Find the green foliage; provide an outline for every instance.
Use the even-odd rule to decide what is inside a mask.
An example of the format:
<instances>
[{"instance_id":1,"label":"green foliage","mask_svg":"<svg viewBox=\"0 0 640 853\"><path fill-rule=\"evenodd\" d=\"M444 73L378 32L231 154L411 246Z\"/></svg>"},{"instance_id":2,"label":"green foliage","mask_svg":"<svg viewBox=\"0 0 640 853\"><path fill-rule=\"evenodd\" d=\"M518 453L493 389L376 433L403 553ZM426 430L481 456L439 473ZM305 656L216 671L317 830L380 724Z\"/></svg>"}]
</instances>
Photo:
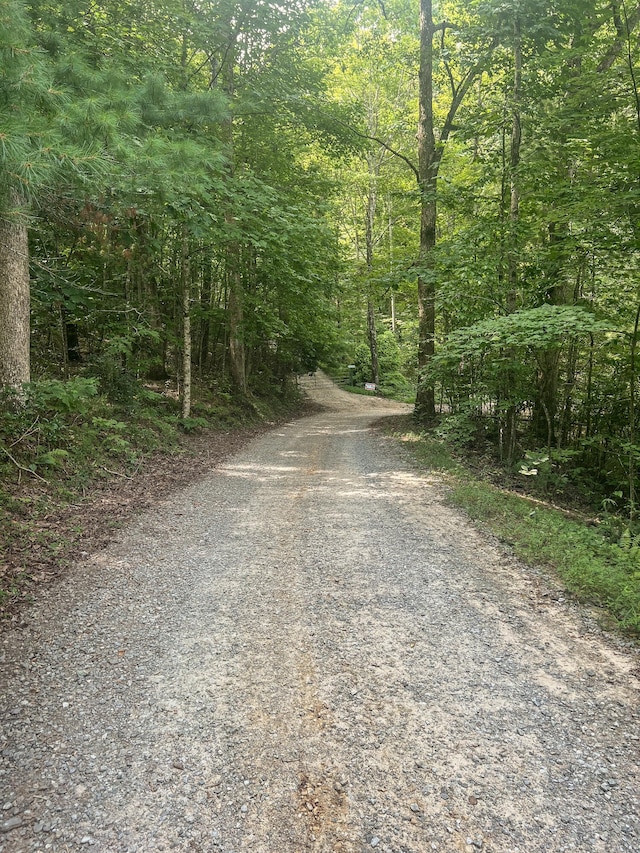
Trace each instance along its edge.
<instances>
[{"instance_id":1,"label":"green foliage","mask_svg":"<svg viewBox=\"0 0 640 853\"><path fill-rule=\"evenodd\" d=\"M122 360L114 357L109 352L93 360L89 368L93 378L98 384L101 393L105 395L111 402L123 405L131 405L138 397L141 391L141 385L135 374L126 367Z\"/></svg>"},{"instance_id":2,"label":"green foliage","mask_svg":"<svg viewBox=\"0 0 640 853\"><path fill-rule=\"evenodd\" d=\"M58 468L63 467L65 461L68 460L70 455L68 451L62 448L55 448L47 452L38 456L35 461L35 467L42 466L53 468Z\"/></svg>"},{"instance_id":3,"label":"green foliage","mask_svg":"<svg viewBox=\"0 0 640 853\"><path fill-rule=\"evenodd\" d=\"M380 376L380 391L383 395L412 402L415 395L415 389L402 370L404 354L397 336L390 331L382 328L377 335L378 356ZM362 385L371 379L371 353L368 345L364 342L357 345L353 359L355 365L354 378L356 382Z\"/></svg>"},{"instance_id":4,"label":"green foliage","mask_svg":"<svg viewBox=\"0 0 640 853\"><path fill-rule=\"evenodd\" d=\"M21 413L28 418L32 413L37 415L53 413L86 414L91 406L91 401L98 395L98 384L95 378L89 377L75 377L66 381L54 380L41 380L30 384L27 397L27 408Z\"/></svg>"},{"instance_id":5,"label":"green foliage","mask_svg":"<svg viewBox=\"0 0 640 853\"><path fill-rule=\"evenodd\" d=\"M300 49L297 34L310 22L300 7L264 7L244 23L261 35L237 34L225 6L202 10L165 5L157 16L145 8L97 3L89 9L34 0L30 4L31 26L18 1L21 43L28 44L42 71L42 93L53 83L60 96L52 99L48 121L52 134L51 158L56 165L33 196L34 362L37 374L67 376L72 361L88 361L102 393L118 404L131 405L140 393L137 380L149 373L166 378L179 374L183 327L179 306L183 268L188 268L193 290L194 360L202 371L214 374L228 366L228 281L243 281L244 321L240 332L251 364L265 364L274 376L315 363L330 350L337 333L330 291L337 255L326 199L331 184L317 167L318 147L313 145L307 128L320 123L301 102L323 92L322 74ZM247 65L235 56L234 39L251 41L251 62ZM15 100L24 99L24 117L35 127L29 86ZM337 152L343 136L335 126L321 130ZM25 137L25 152L36 163L30 138ZM14 75L26 84L26 77L17 62ZM220 33L234 34L223 47ZM233 114L243 115L233 127ZM277 49L277 64L269 55Z\"/></svg>"},{"instance_id":6,"label":"green foliage","mask_svg":"<svg viewBox=\"0 0 640 853\"><path fill-rule=\"evenodd\" d=\"M399 371L382 374L380 389L382 395L409 403L414 402L415 398L415 388L404 375Z\"/></svg>"},{"instance_id":7,"label":"green foliage","mask_svg":"<svg viewBox=\"0 0 640 853\"><path fill-rule=\"evenodd\" d=\"M202 417L190 417L188 418L182 418L179 423L182 430L187 433L192 433L201 431L208 426L208 422L206 418Z\"/></svg>"},{"instance_id":8,"label":"green foliage","mask_svg":"<svg viewBox=\"0 0 640 853\"><path fill-rule=\"evenodd\" d=\"M33 38L23 3L18 0L9 0L0 6L0 64L2 71L0 78L0 116L2 116L0 136L0 210L6 215L13 205L10 197L30 198L47 173L47 165L54 160L46 151L51 140L50 111L55 99L52 94L50 73Z\"/></svg>"},{"instance_id":9,"label":"green foliage","mask_svg":"<svg viewBox=\"0 0 640 853\"><path fill-rule=\"evenodd\" d=\"M112 418L99 417L95 416L91 420L92 425L101 431L110 432L108 431L123 432L127 430L128 426L125 422Z\"/></svg>"},{"instance_id":10,"label":"green foliage","mask_svg":"<svg viewBox=\"0 0 640 853\"><path fill-rule=\"evenodd\" d=\"M474 417L474 412L464 410L460 410L442 419L435 430L435 435L444 441L449 442L456 446L461 447L470 444L477 438L479 426L477 417Z\"/></svg>"},{"instance_id":11,"label":"green foliage","mask_svg":"<svg viewBox=\"0 0 640 853\"><path fill-rule=\"evenodd\" d=\"M485 319L451 333L433 359L422 381L439 381L447 396L456 408L464 400L467 411L480 408L487 399L502 401L502 405L520 405L531 398L534 387L532 372L536 366L535 355L555 347L561 347L580 337L608 331L611 326L580 306L559 306L546 304L539 307Z\"/></svg>"},{"instance_id":12,"label":"green foliage","mask_svg":"<svg viewBox=\"0 0 640 853\"><path fill-rule=\"evenodd\" d=\"M611 324L597 318L588 310L579 306L545 304L538 307L483 320L451 333L434 361L436 365L458 364L465 358L477 358L482 355L513 348L539 350L562 343L574 337L591 333L609 331Z\"/></svg>"}]
</instances>

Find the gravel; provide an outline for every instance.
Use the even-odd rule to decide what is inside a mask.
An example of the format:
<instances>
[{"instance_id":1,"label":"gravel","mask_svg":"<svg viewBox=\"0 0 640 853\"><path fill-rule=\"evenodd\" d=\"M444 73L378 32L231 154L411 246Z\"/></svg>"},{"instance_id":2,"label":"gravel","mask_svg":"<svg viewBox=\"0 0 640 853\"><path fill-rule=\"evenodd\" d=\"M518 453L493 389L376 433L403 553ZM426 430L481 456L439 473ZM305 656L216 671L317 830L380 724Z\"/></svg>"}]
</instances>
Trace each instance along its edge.
<instances>
[{"instance_id":1,"label":"gravel","mask_svg":"<svg viewBox=\"0 0 640 853\"><path fill-rule=\"evenodd\" d=\"M603 635L575 605L546 594L542 578L511 560L443 502L443 485L435 476L416 473L394 444L369 425L396 406L336 391L321 374L307 381L309 394L332 409L276 429L132 521L104 551L91 555L35 601L21 625L0 636L0 852L80 850L330 853L461 851L607 851L640 851L638 651Z\"/></svg>"}]
</instances>

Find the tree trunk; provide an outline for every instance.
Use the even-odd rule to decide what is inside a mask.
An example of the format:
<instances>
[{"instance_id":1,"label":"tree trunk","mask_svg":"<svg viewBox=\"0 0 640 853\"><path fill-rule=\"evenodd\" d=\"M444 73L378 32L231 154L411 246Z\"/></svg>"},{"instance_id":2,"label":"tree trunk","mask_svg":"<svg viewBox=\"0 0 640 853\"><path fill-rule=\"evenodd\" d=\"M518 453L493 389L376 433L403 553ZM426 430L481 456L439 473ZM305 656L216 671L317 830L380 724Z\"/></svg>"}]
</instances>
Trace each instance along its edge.
<instances>
[{"instance_id":1,"label":"tree trunk","mask_svg":"<svg viewBox=\"0 0 640 853\"><path fill-rule=\"evenodd\" d=\"M240 261L240 246L236 238L230 237L226 247L226 261L228 296L227 304L229 347L229 363L231 378L237 390L244 396L247 392L246 361L245 346L243 336L243 309L244 297ZM220 71L223 90L231 105L235 94L234 64L235 60L235 38L231 22L227 21L225 27L227 46L220 60ZM235 169L234 154L233 118L230 111L228 116L222 123L222 135L226 148L228 182L233 183ZM235 229L235 217L230 200L225 211L225 221L231 234ZM215 68L212 77L213 82L217 78L218 72Z\"/></svg>"},{"instance_id":2,"label":"tree trunk","mask_svg":"<svg viewBox=\"0 0 640 853\"><path fill-rule=\"evenodd\" d=\"M211 327L211 317L210 315L213 297L213 286L211 264L206 264L202 271L202 278L199 302L202 314L198 328L197 351L197 357L195 360L198 365L198 371L200 380L208 363L209 344Z\"/></svg>"},{"instance_id":3,"label":"tree trunk","mask_svg":"<svg viewBox=\"0 0 640 853\"><path fill-rule=\"evenodd\" d=\"M632 336L630 354L630 377L629 384L630 388L629 403L629 444L628 467L629 507L629 519L630 525L634 524L636 516L636 426L636 369L635 365L640 321L640 306L638 306L635 316L634 328Z\"/></svg>"},{"instance_id":4,"label":"tree trunk","mask_svg":"<svg viewBox=\"0 0 640 853\"><path fill-rule=\"evenodd\" d=\"M380 378L378 352L374 304L370 297L367 304L367 318L368 336L371 359L371 380L377 387L380 383Z\"/></svg>"},{"instance_id":5,"label":"tree trunk","mask_svg":"<svg viewBox=\"0 0 640 853\"><path fill-rule=\"evenodd\" d=\"M551 445L555 444L558 406L558 391L562 349L560 345L552 345L540 352L537 357L538 369L538 382L532 422L535 436L540 440L546 441L550 422L551 426ZM569 232L567 224L551 222L548 226L550 259L546 273L546 277L549 283L546 289L546 301L552 305L565 305L574 303L574 289L567 284L567 271L569 256L569 251L567 247Z\"/></svg>"},{"instance_id":6,"label":"tree trunk","mask_svg":"<svg viewBox=\"0 0 640 853\"><path fill-rule=\"evenodd\" d=\"M506 311L513 314L517 308L518 272L518 231L520 203L520 195L518 175L518 168L520 163L521 129L520 103L521 99L522 64L521 32L520 21L516 14L514 21L513 32L514 37L513 48L514 78L512 96L512 125L510 155L510 199L508 255L508 286ZM513 400L514 369L510 367L505 377L504 395L507 399L512 398L507 408L505 429L506 439L506 460L508 465L513 462L516 446L517 415L516 406ZM512 364L516 354L512 349L509 354Z\"/></svg>"},{"instance_id":7,"label":"tree trunk","mask_svg":"<svg viewBox=\"0 0 640 853\"><path fill-rule=\"evenodd\" d=\"M514 22L514 41L513 50L514 72L511 143L510 152L510 233L508 263L508 271L509 287L507 303L507 310L511 313L516 310L518 278L517 262L518 258L517 231L519 219L520 195L518 176L518 169L520 162L521 136L522 137L520 109L522 81L522 62L521 31L519 19L516 15Z\"/></svg>"},{"instance_id":8,"label":"tree trunk","mask_svg":"<svg viewBox=\"0 0 640 853\"><path fill-rule=\"evenodd\" d=\"M377 387L380 383L380 376L378 355L377 334L375 316L375 310L373 298L373 288L371 280L373 268L374 223L377 199L376 186L377 171L375 163L369 157L369 189L367 203L366 232L366 257L368 297L367 302L367 325L368 337L371 360L371 380Z\"/></svg>"},{"instance_id":9,"label":"tree trunk","mask_svg":"<svg viewBox=\"0 0 640 853\"><path fill-rule=\"evenodd\" d=\"M30 298L28 234L26 213L17 193L13 192L10 197L12 209L0 215L0 389L11 389L21 395L25 384L30 382Z\"/></svg>"},{"instance_id":10,"label":"tree trunk","mask_svg":"<svg viewBox=\"0 0 640 853\"><path fill-rule=\"evenodd\" d=\"M228 301L227 305L229 336L229 362L231 377L236 388L243 394L247 394L245 349L242 332L243 318L243 293L237 246L229 246L227 250L228 278Z\"/></svg>"},{"instance_id":11,"label":"tree trunk","mask_svg":"<svg viewBox=\"0 0 640 853\"><path fill-rule=\"evenodd\" d=\"M190 306L191 296L191 278L188 236L186 232L186 226L183 226L181 275L182 281L182 321L183 343L182 366L182 387L181 414L183 419L187 419L190 415L191 407L191 359L192 351Z\"/></svg>"},{"instance_id":12,"label":"tree trunk","mask_svg":"<svg viewBox=\"0 0 640 853\"><path fill-rule=\"evenodd\" d=\"M432 422L435 418L435 390L433 382L422 380L422 376L429 365L434 352L435 332L435 283L433 273L433 250L436 244L436 218L437 212L436 189L439 160L435 144L433 106L433 41L434 29L432 11L432 0L421 0L420 7L419 119L417 136L418 146L418 178L421 208L420 222L419 273L417 285L418 305L418 366L420 378L415 407L415 418L422 422Z\"/></svg>"},{"instance_id":13,"label":"tree trunk","mask_svg":"<svg viewBox=\"0 0 640 853\"><path fill-rule=\"evenodd\" d=\"M416 420L428 423L435 420L435 386L426 374L435 350L436 289L434 249L436 245L437 201L437 179L445 145L454 128L456 114L470 88L481 73L495 46L495 38L477 61L456 83L444 49L445 34L450 27L447 22L434 26L432 0L420 0L420 42L418 146L418 167L416 171L419 189L421 210L420 223L419 272L417 285L418 295L418 358L419 380L415 409ZM433 66L434 58L433 39L436 32L440 32L443 51L440 57L451 82L451 99L446 117L441 127L437 144L434 129L433 83Z\"/></svg>"},{"instance_id":14,"label":"tree trunk","mask_svg":"<svg viewBox=\"0 0 640 853\"><path fill-rule=\"evenodd\" d=\"M393 262L393 222L391 201L389 197L388 202L388 229L389 251L389 272L392 280L394 271ZM396 335L396 315L395 296L392 289L390 297L391 329L392 333Z\"/></svg>"}]
</instances>

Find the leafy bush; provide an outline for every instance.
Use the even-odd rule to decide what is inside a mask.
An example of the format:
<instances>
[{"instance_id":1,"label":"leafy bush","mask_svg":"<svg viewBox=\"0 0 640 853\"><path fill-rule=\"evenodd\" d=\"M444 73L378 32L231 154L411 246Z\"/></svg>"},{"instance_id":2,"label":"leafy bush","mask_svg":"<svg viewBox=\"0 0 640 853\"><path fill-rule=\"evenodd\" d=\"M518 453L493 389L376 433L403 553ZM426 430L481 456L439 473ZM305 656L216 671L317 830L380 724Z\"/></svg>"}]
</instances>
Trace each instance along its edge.
<instances>
[{"instance_id":1,"label":"leafy bush","mask_svg":"<svg viewBox=\"0 0 640 853\"><path fill-rule=\"evenodd\" d=\"M409 402L415 401L415 387L399 372L385 374L381 382L380 390L382 394Z\"/></svg>"},{"instance_id":2,"label":"leafy bush","mask_svg":"<svg viewBox=\"0 0 640 853\"><path fill-rule=\"evenodd\" d=\"M435 435L445 441L461 447L469 444L476 438L478 427L477 423L468 411L462 410L446 417L442 420L435 431Z\"/></svg>"},{"instance_id":3,"label":"leafy bush","mask_svg":"<svg viewBox=\"0 0 640 853\"><path fill-rule=\"evenodd\" d=\"M86 377L76 377L66 381L56 380L42 380L29 384L27 392L27 408L31 413L62 412L84 414L88 411L92 400L98 395L98 384L96 378Z\"/></svg>"},{"instance_id":4,"label":"leafy bush","mask_svg":"<svg viewBox=\"0 0 640 853\"><path fill-rule=\"evenodd\" d=\"M396 335L388 330L379 331L377 338L379 371L380 375L380 387L383 393L396 397L412 398L416 390L403 373L404 355ZM363 384L372 380L371 352L368 344L362 343L356 347L353 362L356 366L354 376L356 383Z\"/></svg>"},{"instance_id":5,"label":"leafy bush","mask_svg":"<svg viewBox=\"0 0 640 853\"><path fill-rule=\"evenodd\" d=\"M68 460L70 455L69 452L61 448L55 448L38 456L36 460L36 466L44 466L52 468L60 468Z\"/></svg>"},{"instance_id":6,"label":"leafy bush","mask_svg":"<svg viewBox=\"0 0 640 853\"><path fill-rule=\"evenodd\" d=\"M142 387L135 374L128 370L119 359L107 354L93 361L89 368L91 375L98 384L100 392L105 395L110 402L122 405L131 405L137 400L141 393Z\"/></svg>"},{"instance_id":7,"label":"leafy bush","mask_svg":"<svg viewBox=\"0 0 640 853\"><path fill-rule=\"evenodd\" d=\"M200 431L204 429L208 426L208 422L206 418L202 417L191 417L187 418L183 418L179 423L182 430L187 433L191 433Z\"/></svg>"}]
</instances>

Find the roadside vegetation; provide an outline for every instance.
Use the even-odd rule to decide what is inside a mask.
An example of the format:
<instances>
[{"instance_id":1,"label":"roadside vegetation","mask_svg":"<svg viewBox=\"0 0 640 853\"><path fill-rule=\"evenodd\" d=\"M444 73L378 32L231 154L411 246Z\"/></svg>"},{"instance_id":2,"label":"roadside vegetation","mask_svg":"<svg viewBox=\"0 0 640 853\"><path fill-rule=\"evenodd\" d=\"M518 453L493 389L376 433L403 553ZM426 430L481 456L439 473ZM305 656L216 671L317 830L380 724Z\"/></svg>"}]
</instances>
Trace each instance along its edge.
<instances>
[{"instance_id":1,"label":"roadside vegetation","mask_svg":"<svg viewBox=\"0 0 640 853\"><path fill-rule=\"evenodd\" d=\"M467 449L463 454L451 442L431 431L417 430L411 418L397 418L389 429L394 436L402 441L420 467L443 473L448 486L448 501L463 510L469 517L511 548L518 558L531 565L539 567L560 579L568 592L581 602L600 608L600 618L607 628L614 627L630 637L640 638L640 537L632 532L622 517L610 514L606 504L595 514L583 505L576 506L567 495L551 494L543 487L531 485L531 476L515 473L511 476L489 459Z\"/></svg>"}]
</instances>

